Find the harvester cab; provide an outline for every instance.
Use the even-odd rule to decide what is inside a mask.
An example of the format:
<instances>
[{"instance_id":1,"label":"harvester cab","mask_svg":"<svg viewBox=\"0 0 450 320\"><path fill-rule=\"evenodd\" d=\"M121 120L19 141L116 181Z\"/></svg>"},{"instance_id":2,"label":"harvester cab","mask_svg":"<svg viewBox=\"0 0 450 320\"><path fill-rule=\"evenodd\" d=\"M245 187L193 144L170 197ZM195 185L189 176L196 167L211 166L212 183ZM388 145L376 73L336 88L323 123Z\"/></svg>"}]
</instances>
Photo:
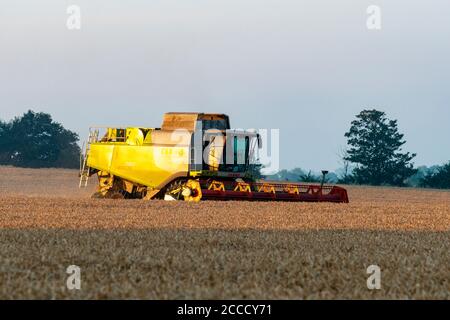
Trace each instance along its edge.
<instances>
[{"instance_id":1,"label":"harvester cab","mask_svg":"<svg viewBox=\"0 0 450 320\"><path fill-rule=\"evenodd\" d=\"M228 115L221 114L189 113L165 113L161 128L131 127L94 127L90 129L89 139L85 145L80 168L80 187L86 186L89 177L95 174L98 178L98 187L93 197L102 198L130 198L196 201L212 199L217 200L259 200L348 202L346 190L333 186L303 185L299 184L262 181L255 179L260 165L258 161L258 151L262 145L260 136L256 131L231 129Z\"/></svg>"}]
</instances>

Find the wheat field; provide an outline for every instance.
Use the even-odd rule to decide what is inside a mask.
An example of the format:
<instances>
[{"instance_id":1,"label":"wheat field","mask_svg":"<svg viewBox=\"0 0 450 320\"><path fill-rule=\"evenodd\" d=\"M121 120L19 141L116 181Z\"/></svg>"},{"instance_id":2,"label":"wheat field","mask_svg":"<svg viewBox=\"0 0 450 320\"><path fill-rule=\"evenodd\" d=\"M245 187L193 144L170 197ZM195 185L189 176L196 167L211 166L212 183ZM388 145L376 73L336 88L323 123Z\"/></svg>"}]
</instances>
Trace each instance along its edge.
<instances>
[{"instance_id":1,"label":"wheat field","mask_svg":"<svg viewBox=\"0 0 450 320\"><path fill-rule=\"evenodd\" d=\"M129 200L109 200L89 199L96 182L93 178L86 189L78 189L77 171L57 169L23 169L0 166L0 299L231 299L235 298L254 299L450 299L450 195L450 191L363 187L348 187L350 204L223 202L207 202L195 203ZM66 286L66 269L70 264L81 267L81 290L68 290ZM367 267L374 264L381 268L381 290L367 289Z\"/></svg>"}]
</instances>

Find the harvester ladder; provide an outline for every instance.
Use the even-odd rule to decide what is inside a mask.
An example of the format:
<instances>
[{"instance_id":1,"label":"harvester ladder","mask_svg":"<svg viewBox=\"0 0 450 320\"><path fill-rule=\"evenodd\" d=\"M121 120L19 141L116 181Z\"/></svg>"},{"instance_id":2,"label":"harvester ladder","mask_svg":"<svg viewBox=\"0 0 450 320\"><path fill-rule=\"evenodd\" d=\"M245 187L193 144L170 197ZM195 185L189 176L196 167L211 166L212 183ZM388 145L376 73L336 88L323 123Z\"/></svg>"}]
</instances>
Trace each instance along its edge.
<instances>
[{"instance_id":1,"label":"harvester ladder","mask_svg":"<svg viewBox=\"0 0 450 320\"><path fill-rule=\"evenodd\" d=\"M99 134L98 130L93 130L95 131L90 131L89 136L87 141L83 146L84 152L81 156L82 158L80 166L80 177L79 188L86 187L87 187L88 182L90 174L90 168L87 164L87 160L90 149L90 147L91 143L99 141L98 140L98 134Z\"/></svg>"}]
</instances>

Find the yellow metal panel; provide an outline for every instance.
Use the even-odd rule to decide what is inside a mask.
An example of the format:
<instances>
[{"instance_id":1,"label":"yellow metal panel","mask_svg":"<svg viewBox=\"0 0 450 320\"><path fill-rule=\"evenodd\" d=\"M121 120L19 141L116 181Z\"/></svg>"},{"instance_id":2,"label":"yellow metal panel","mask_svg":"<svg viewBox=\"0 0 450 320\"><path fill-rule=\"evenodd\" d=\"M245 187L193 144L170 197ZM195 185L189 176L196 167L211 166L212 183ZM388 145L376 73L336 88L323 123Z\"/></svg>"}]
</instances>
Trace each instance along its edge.
<instances>
[{"instance_id":1,"label":"yellow metal panel","mask_svg":"<svg viewBox=\"0 0 450 320\"><path fill-rule=\"evenodd\" d=\"M114 144L102 143L94 143L90 145L90 149L88 154L87 163L88 167L93 167L99 170L105 171L109 171L112 161L114 149Z\"/></svg>"},{"instance_id":2,"label":"yellow metal panel","mask_svg":"<svg viewBox=\"0 0 450 320\"><path fill-rule=\"evenodd\" d=\"M159 187L168 180L171 176L183 174L187 176L189 159L189 146L183 146L178 147L168 146L135 146L124 144L97 143L91 145L91 150L89 154L89 158L88 165L97 169L109 171L111 173L124 179L151 187Z\"/></svg>"}]
</instances>

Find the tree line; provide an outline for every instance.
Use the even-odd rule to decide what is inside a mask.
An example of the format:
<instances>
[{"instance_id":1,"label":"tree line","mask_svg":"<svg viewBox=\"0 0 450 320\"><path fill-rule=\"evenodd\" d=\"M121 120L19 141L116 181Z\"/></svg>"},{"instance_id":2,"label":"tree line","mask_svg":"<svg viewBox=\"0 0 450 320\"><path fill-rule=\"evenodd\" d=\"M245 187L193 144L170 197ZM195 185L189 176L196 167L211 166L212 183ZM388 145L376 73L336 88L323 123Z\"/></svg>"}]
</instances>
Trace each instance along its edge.
<instances>
[{"instance_id":1,"label":"tree line","mask_svg":"<svg viewBox=\"0 0 450 320\"><path fill-rule=\"evenodd\" d=\"M403 134L399 133L397 120L388 119L384 112L376 110L362 110L351 123L349 131L345 133L348 147L342 153L343 168L339 174L333 173L328 177L328 182L347 184L359 184L379 186L405 186L439 188L450 188L450 162L439 166L415 168L412 160L416 157L416 153L405 152L401 149L406 142ZM301 169L297 168L289 171L283 170L267 178L308 182L319 182L322 178L318 175L312 174L310 170L307 174Z\"/></svg>"},{"instance_id":2,"label":"tree line","mask_svg":"<svg viewBox=\"0 0 450 320\"><path fill-rule=\"evenodd\" d=\"M76 133L66 129L59 123L55 122L49 114L40 112L36 113L30 110L21 116L7 122L0 120L0 165L7 165L36 168L44 167L77 168L79 164L80 147L78 145L79 137Z\"/></svg>"},{"instance_id":3,"label":"tree line","mask_svg":"<svg viewBox=\"0 0 450 320\"><path fill-rule=\"evenodd\" d=\"M435 188L450 188L450 161L446 164L434 166L430 168L424 167L415 168L412 161L416 157L416 153L404 152L402 148L406 142L404 135L399 132L397 120L388 119L384 112L376 110L362 110L351 123L349 131L344 134L347 139L347 149L343 150L341 158L344 167L337 172L327 174L326 182L346 184L353 184L426 187ZM30 110L21 116L15 118L8 122L0 121L0 165L10 165L22 167L48 167L77 168L79 164L80 148L78 144L79 138L78 134L65 128L59 123L55 122L49 114ZM320 182L323 176L297 168L292 170L282 170L274 175L265 177L269 179L309 182Z\"/></svg>"},{"instance_id":4,"label":"tree line","mask_svg":"<svg viewBox=\"0 0 450 320\"><path fill-rule=\"evenodd\" d=\"M437 165L429 167L423 166L417 168L417 172L405 180L403 184L397 186L427 188L450 189L450 162L443 165ZM270 180L290 181L294 182L315 183L319 183L322 181L322 177L321 173L314 172L310 170L305 170L301 168L293 168L295 169L288 170L284 169L272 175L265 176L265 179ZM338 184L348 184L346 185L358 184L354 176L345 172L345 168L341 168L333 172L329 172L326 176L324 181L327 183ZM369 184L367 185L375 185L395 186L397 185L387 183L383 184Z\"/></svg>"}]
</instances>

